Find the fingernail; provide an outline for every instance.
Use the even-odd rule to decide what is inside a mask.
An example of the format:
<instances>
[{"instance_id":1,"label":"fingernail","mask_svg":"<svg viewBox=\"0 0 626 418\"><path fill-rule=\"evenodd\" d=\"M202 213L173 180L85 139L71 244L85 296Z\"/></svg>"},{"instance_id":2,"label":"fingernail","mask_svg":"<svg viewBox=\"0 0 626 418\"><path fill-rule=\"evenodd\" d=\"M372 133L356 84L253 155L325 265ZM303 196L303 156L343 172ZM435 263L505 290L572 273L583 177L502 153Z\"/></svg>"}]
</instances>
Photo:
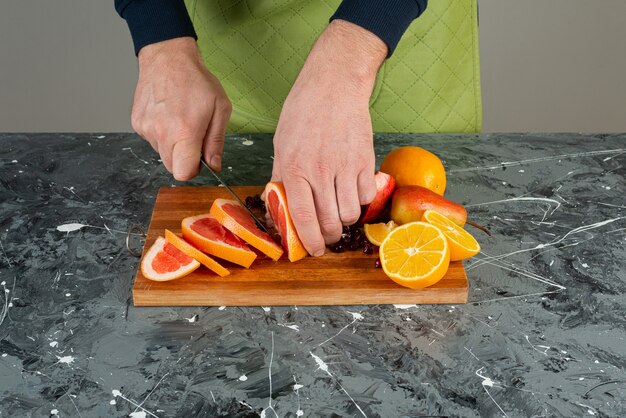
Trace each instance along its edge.
<instances>
[{"instance_id":1,"label":"fingernail","mask_svg":"<svg viewBox=\"0 0 626 418\"><path fill-rule=\"evenodd\" d=\"M209 163L211 167L212 168L217 171L220 171L221 169L221 160L222 160L221 156L217 155L213 155L215 156L212 156Z\"/></svg>"},{"instance_id":2,"label":"fingernail","mask_svg":"<svg viewBox=\"0 0 626 418\"><path fill-rule=\"evenodd\" d=\"M314 257L318 257L323 256L325 252L324 249L320 249L320 250L315 251L313 254Z\"/></svg>"}]
</instances>

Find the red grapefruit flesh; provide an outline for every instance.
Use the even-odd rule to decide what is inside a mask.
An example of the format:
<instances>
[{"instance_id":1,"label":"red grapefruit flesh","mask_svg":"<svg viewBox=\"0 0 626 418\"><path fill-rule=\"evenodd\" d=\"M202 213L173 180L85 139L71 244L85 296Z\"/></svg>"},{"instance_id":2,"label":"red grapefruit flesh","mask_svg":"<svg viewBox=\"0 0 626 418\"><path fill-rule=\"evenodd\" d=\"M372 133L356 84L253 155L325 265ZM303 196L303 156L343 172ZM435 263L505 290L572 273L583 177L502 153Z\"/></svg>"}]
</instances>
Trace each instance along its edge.
<instances>
[{"instance_id":1,"label":"red grapefruit flesh","mask_svg":"<svg viewBox=\"0 0 626 418\"><path fill-rule=\"evenodd\" d=\"M162 237L158 237L153 245L144 256L141 265L141 273L148 279L158 281L167 281L177 279L185 276L197 269L200 265L200 263L182 252Z\"/></svg>"},{"instance_id":2,"label":"red grapefruit flesh","mask_svg":"<svg viewBox=\"0 0 626 418\"><path fill-rule=\"evenodd\" d=\"M220 224L211 214L204 214L183 219L181 227L184 239L200 250L204 252L247 268L253 263L257 256L248 246L246 243Z\"/></svg>"},{"instance_id":3,"label":"red grapefruit flesh","mask_svg":"<svg viewBox=\"0 0 626 418\"><path fill-rule=\"evenodd\" d=\"M285 190L281 182L271 182L266 185L264 195L268 212L281 238L281 244L291 262L297 261L307 256L307 252L299 238L292 220L289 214Z\"/></svg>"},{"instance_id":4,"label":"red grapefruit flesh","mask_svg":"<svg viewBox=\"0 0 626 418\"><path fill-rule=\"evenodd\" d=\"M167 229L165 231L165 237L167 241L185 254L191 257L218 275L224 277L230 274L230 272L215 260L196 248L185 240Z\"/></svg>"},{"instance_id":5,"label":"red grapefruit flesh","mask_svg":"<svg viewBox=\"0 0 626 418\"><path fill-rule=\"evenodd\" d=\"M376 187L377 191L375 196L371 203L366 208L362 216L361 223L370 223L376 220L381 214L392 195L395 189L396 183L393 177L387 173L377 172L375 176Z\"/></svg>"},{"instance_id":6,"label":"red grapefruit flesh","mask_svg":"<svg viewBox=\"0 0 626 418\"><path fill-rule=\"evenodd\" d=\"M243 207L236 200L220 199L216 199L211 208L210 213L226 228L253 247L257 249L276 261L282 256L283 250L268 234L259 229L254 221Z\"/></svg>"}]
</instances>

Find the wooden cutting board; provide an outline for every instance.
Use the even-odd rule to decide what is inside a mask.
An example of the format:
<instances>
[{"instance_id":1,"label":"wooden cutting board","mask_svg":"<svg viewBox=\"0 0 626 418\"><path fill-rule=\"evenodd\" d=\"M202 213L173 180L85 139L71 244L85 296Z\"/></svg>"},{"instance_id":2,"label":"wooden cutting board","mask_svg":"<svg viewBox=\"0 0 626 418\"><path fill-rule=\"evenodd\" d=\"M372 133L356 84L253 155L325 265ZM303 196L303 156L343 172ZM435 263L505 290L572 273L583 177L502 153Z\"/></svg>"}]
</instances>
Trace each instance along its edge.
<instances>
[{"instance_id":1,"label":"wooden cutting board","mask_svg":"<svg viewBox=\"0 0 626 418\"><path fill-rule=\"evenodd\" d=\"M232 272L229 276L221 278L202 266L191 274L181 279L167 282L157 282L146 279L138 268L133 287L133 298L135 306L266 306L289 305L351 305L374 304L461 304L467 302L468 286L465 271L461 262L453 262L444 278L429 288L417 290L409 289L398 285L387 277L382 270L373 268L378 255L366 255L359 251L336 254L329 252L321 258L308 257L293 264L283 258L277 262L268 259L256 260L249 270L224 262L225 266ZM209 212L212 202L217 198L229 198L228 192L223 187L164 187L159 190L144 248L144 255L158 236L164 236L165 229L181 234L181 220L186 217ZM243 200L247 196L262 193L262 186L233 187L235 191Z\"/></svg>"}]
</instances>

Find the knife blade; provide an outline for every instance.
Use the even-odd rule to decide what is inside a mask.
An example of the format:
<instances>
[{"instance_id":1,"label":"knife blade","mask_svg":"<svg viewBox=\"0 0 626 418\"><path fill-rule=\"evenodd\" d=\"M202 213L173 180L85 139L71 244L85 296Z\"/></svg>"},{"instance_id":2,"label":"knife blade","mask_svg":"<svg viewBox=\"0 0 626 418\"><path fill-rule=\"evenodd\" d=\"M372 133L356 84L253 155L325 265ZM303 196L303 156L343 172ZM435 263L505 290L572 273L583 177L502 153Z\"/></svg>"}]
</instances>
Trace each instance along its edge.
<instances>
[{"instance_id":1,"label":"knife blade","mask_svg":"<svg viewBox=\"0 0 626 418\"><path fill-rule=\"evenodd\" d=\"M203 157L201 157L201 164L209 170L222 186L226 188L228 191L235 199L248 213L256 223L258 228L265 232L269 234L269 232L262 222L255 215L245 204L237 195L231 187L205 162Z\"/></svg>"}]
</instances>

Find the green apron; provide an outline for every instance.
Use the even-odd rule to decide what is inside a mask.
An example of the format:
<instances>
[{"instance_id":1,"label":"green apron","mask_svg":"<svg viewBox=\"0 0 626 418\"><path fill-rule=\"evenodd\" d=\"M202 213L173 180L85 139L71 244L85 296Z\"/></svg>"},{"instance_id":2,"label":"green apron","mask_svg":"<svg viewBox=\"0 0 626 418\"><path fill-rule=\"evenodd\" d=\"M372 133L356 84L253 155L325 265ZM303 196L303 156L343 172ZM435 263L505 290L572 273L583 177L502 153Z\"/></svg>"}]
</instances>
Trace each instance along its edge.
<instances>
[{"instance_id":1,"label":"green apron","mask_svg":"<svg viewBox=\"0 0 626 418\"><path fill-rule=\"evenodd\" d=\"M341 0L285 0L263 1L239 0L185 0L198 36L198 45L208 68L221 82L233 104L233 111L229 127L229 132L274 132L283 103L312 45ZM381 67L370 104L374 132L480 132L482 120L479 65L477 0L431 0L424 14L412 23L393 54Z\"/></svg>"}]
</instances>

